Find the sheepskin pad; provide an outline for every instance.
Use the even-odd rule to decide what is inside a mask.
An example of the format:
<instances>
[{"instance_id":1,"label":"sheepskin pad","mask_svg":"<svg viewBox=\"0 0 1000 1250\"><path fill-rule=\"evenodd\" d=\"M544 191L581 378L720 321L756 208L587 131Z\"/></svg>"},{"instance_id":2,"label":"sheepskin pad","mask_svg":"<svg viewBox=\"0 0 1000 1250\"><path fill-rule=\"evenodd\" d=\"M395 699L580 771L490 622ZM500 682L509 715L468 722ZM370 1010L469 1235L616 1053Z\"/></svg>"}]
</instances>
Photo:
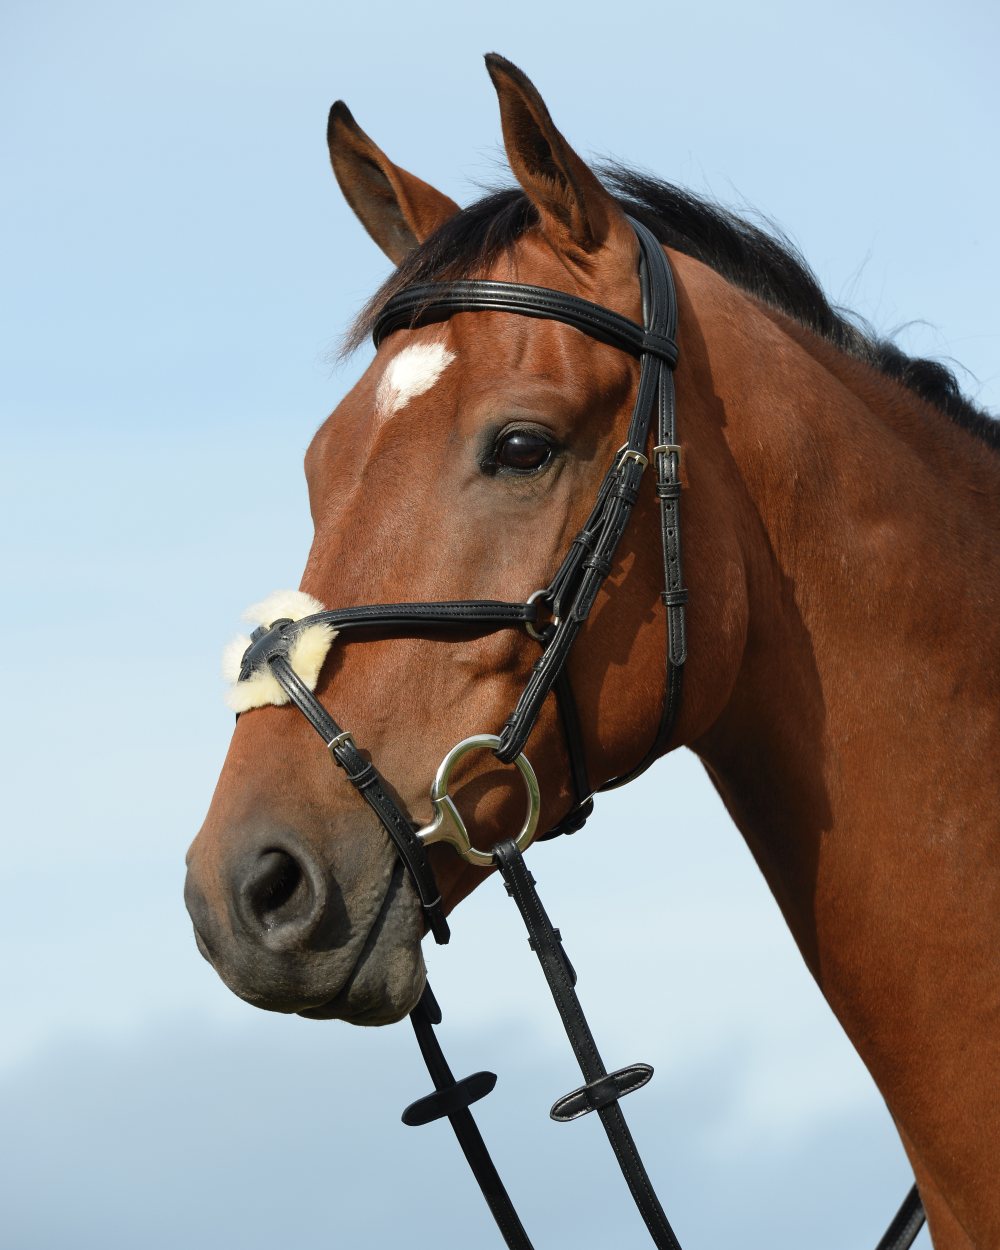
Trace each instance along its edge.
<instances>
[{"instance_id":1,"label":"sheepskin pad","mask_svg":"<svg viewBox=\"0 0 1000 1250\"><path fill-rule=\"evenodd\" d=\"M280 706L289 702L288 696L267 667L254 671L246 681L239 681L242 658L251 641L249 637L240 634L226 646L223 656L223 676L229 685L225 696L228 706L237 713L268 705ZM316 623L305 628L297 635L289 651L288 659L293 669L311 691L315 689L321 669L337 631L328 624ZM275 592L245 612L244 619L254 624L269 627L277 619L297 620L326 610L321 602L302 591L285 590Z\"/></svg>"}]
</instances>

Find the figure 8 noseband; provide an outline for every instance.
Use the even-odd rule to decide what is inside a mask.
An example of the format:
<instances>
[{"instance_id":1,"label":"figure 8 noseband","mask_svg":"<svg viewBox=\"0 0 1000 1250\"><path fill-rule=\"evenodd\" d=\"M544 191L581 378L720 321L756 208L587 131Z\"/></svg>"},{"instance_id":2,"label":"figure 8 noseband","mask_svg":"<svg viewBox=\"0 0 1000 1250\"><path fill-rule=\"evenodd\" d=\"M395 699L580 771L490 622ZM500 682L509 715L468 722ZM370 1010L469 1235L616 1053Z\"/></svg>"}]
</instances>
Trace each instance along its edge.
<instances>
[{"instance_id":1,"label":"figure 8 noseband","mask_svg":"<svg viewBox=\"0 0 1000 1250\"><path fill-rule=\"evenodd\" d=\"M376 769L292 669L286 654L297 633L311 624L325 623L343 633L382 637L444 630L472 635L515 627L531 627L543 650L518 701L502 729L496 758L508 764L522 752L547 696L554 690L567 749L574 802L568 814L542 838L579 830L593 810L593 797L580 722L566 667L570 651L611 568L650 458L654 460L661 516L667 656L664 700L658 730L648 752L632 770L599 786L602 791L625 783L644 771L664 749L676 717L686 646L679 521L680 449L677 445L672 370L676 362L677 303L672 273L662 248L646 226L630 221L639 242L643 324L571 294L537 286L481 280L413 285L390 299L377 317L373 334L376 348L394 331L438 322L460 312L497 311L558 321L640 358L640 378L627 436L601 483L594 506L548 587L532 595L530 602L458 601L366 605L320 612L297 621L278 621L255 632L243 662L242 679L266 663L281 687L323 738L334 760L375 812L409 870L435 940L446 943L449 931L426 850L415 836L415 826L392 799ZM657 414L657 441L650 455L647 445L654 409Z\"/></svg>"}]
</instances>

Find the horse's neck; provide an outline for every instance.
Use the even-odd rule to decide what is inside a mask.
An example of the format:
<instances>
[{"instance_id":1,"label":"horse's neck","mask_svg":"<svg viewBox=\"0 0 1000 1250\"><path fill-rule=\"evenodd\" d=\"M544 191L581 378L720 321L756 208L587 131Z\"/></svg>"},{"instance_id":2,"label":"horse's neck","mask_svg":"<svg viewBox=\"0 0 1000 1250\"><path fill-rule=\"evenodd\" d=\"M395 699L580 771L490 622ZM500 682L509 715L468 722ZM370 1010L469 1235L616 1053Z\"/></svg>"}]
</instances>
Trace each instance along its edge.
<instances>
[{"instance_id":1,"label":"horse's neck","mask_svg":"<svg viewBox=\"0 0 1000 1250\"><path fill-rule=\"evenodd\" d=\"M995 1076L1000 1056L1000 566L1000 456L895 384L776 317L756 310L752 352L714 350L711 325L700 326L721 408L720 447L739 473L742 497L732 499L746 582L746 642L725 710L695 745L755 855L821 988L874 1075L894 1114L957 1213L975 1222L977 1168L1000 1147L1000 1117ZM994 1201L990 1236L1000 1245L1000 1201Z\"/></svg>"}]
</instances>

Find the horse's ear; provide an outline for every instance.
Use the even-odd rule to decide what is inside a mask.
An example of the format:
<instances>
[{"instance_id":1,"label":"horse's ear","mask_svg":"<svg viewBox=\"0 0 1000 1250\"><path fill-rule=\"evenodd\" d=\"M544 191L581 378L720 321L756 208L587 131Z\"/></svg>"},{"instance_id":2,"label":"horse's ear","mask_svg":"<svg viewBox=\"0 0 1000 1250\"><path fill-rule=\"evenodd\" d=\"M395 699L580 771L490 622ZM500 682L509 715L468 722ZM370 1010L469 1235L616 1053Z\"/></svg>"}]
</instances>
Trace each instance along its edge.
<instances>
[{"instance_id":1,"label":"horse's ear","mask_svg":"<svg viewBox=\"0 0 1000 1250\"><path fill-rule=\"evenodd\" d=\"M460 209L455 202L419 178L394 164L359 126L344 103L338 100L330 110L327 135L332 168L345 198L369 234L386 255L398 265L409 252Z\"/></svg>"},{"instance_id":2,"label":"horse's ear","mask_svg":"<svg viewBox=\"0 0 1000 1250\"><path fill-rule=\"evenodd\" d=\"M492 52L485 57L486 65L498 95L505 148L513 174L541 214L542 228L557 248L590 254L603 247L612 233L622 232L622 237L632 238L621 209L583 159L575 152L555 126L538 91L524 73L506 59Z\"/></svg>"}]
</instances>

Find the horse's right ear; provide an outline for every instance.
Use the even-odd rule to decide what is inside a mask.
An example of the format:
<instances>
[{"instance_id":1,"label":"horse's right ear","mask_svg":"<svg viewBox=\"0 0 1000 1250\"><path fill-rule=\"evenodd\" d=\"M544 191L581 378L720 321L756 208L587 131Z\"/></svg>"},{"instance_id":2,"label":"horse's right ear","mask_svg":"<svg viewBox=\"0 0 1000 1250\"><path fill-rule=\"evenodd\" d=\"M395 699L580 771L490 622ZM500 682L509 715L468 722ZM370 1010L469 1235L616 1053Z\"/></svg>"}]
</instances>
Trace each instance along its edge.
<instances>
[{"instance_id":1,"label":"horse's right ear","mask_svg":"<svg viewBox=\"0 0 1000 1250\"><path fill-rule=\"evenodd\" d=\"M340 187L349 204L369 234L385 254L398 265L410 251L459 210L455 202L419 178L394 164L358 125L345 103L337 101L330 110L327 134L331 164Z\"/></svg>"}]
</instances>

